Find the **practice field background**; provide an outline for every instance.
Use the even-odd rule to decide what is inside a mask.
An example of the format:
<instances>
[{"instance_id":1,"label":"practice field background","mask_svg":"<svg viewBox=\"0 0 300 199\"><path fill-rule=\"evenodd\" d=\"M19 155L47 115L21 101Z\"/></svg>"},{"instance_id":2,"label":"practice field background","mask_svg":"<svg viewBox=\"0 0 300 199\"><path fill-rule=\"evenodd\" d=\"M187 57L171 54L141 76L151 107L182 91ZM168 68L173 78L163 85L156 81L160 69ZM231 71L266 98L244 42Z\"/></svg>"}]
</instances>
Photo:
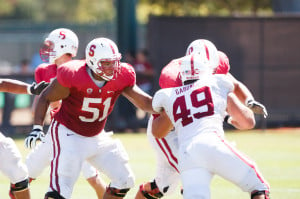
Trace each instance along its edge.
<instances>
[{"instance_id":1,"label":"practice field background","mask_svg":"<svg viewBox=\"0 0 300 199\"><path fill-rule=\"evenodd\" d=\"M270 184L271 188L271 199L281 199L285 198L292 199L300 199L300 128L294 129L283 129L244 131L229 131L225 133L228 140L236 143L236 147L247 155L256 162L261 172ZM155 159L154 152L151 148L144 133L130 134L132 133L125 133L123 134L115 134L114 137L118 138L122 141L130 156L130 163L136 176L136 186L129 191L126 198L133 199L140 183L152 179L155 173ZM211 184L212 199L225 199L230 198L249 199L248 194L243 192L232 184L216 176ZM89 199L96 198L95 193L81 175L75 186L72 199ZM42 176L31 184L32 199L41 199L48 187L49 168L43 172ZM0 199L4 199L9 198L7 194L9 186L9 181L0 173ZM24 158L29 151L23 147L23 139L15 139L15 140ZM179 189L174 195L164 198L171 199L178 199L182 198L179 194ZM101 175L107 183L109 181L105 176Z\"/></svg>"}]
</instances>

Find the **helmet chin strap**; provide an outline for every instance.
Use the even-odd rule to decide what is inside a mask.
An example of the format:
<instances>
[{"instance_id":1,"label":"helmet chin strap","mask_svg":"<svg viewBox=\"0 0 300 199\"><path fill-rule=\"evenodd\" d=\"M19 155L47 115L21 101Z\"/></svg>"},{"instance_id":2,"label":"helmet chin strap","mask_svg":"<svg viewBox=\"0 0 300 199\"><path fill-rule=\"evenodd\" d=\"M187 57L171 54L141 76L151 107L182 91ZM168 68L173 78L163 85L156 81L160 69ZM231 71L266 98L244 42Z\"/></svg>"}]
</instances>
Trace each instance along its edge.
<instances>
[{"instance_id":1,"label":"helmet chin strap","mask_svg":"<svg viewBox=\"0 0 300 199\"><path fill-rule=\"evenodd\" d=\"M107 81L109 81L113 79L114 75L108 76L104 74L104 75L101 77Z\"/></svg>"},{"instance_id":2,"label":"helmet chin strap","mask_svg":"<svg viewBox=\"0 0 300 199\"><path fill-rule=\"evenodd\" d=\"M90 71L92 76L97 80L102 81L110 81L111 79L106 77L106 75L101 71L102 74L99 73L89 68Z\"/></svg>"}]
</instances>

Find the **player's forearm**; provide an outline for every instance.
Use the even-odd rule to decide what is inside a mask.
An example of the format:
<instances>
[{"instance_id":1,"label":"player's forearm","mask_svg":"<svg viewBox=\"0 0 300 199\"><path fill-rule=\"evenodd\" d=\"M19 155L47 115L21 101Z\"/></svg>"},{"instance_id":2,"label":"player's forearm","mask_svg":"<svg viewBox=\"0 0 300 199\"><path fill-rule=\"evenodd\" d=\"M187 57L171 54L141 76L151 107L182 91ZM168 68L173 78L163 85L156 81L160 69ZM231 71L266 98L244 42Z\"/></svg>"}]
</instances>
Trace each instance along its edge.
<instances>
[{"instance_id":1,"label":"player's forearm","mask_svg":"<svg viewBox=\"0 0 300 199\"><path fill-rule=\"evenodd\" d=\"M165 112L164 110L157 118L153 119L152 126L152 133L154 137L158 138L162 138L164 137L173 129L173 125L169 118Z\"/></svg>"},{"instance_id":2,"label":"player's forearm","mask_svg":"<svg viewBox=\"0 0 300 199\"><path fill-rule=\"evenodd\" d=\"M248 88L241 82L236 79L230 74L227 75L231 78L231 79L234 85L234 93L243 104L245 104L246 99L254 99L252 94Z\"/></svg>"},{"instance_id":3,"label":"player's forearm","mask_svg":"<svg viewBox=\"0 0 300 199\"><path fill-rule=\"evenodd\" d=\"M228 96L227 103L227 110L230 116L231 116L230 123L231 124L236 128L241 130L245 130L254 128L255 124L255 120L253 112L239 101L236 96L232 93L231 92Z\"/></svg>"},{"instance_id":4,"label":"player's forearm","mask_svg":"<svg viewBox=\"0 0 300 199\"><path fill-rule=\"evenodd\" d=\"M128 98L129 101L133 103L136 107L146 112L148 112L152 114L156 114L158 113L154 111L152 107L152 97L148 96L144 96L142 97L142 96L134 99L132 98Z\"/></svg>"},{"instance_id":5,"label":"player's forearm","mask_svg":"<svg viewBox=\"0 0 300 199\"><path fill-rule=\"evenodd\" d=\"M152 97L148 94L135 85L136 86L125 88L122 94L132 103L138 108L142 109L143 111L148 112L154 114L156 114L152 107Z\"/></svg>"},{"instance_id":6,"label":"player's forearm","mask_svg":"<svg viewBox=\"0 0 300 199\"><path fill-rule=\"evenodd\" d=\"M233 125L236 129L243 130L248 130L254 128L255 124L255 121L253 120L248 120L251 122L244 122L246 121L242 122L238 121L239 120L232 119L231 121L231 125Z\"/></svg>"},{"instance_id":7,"label":"player's forearm","mask_svg":"<svg viewBox=\"0 0 300 199\"><path fill-rule=\"evenodd\" d=\"M47 111L50 103L43 95L42 96L38 98L36 106L34 112L34 125L39 125L43 126L46 114Z\"/></svg>"},{"instance_id":8,"label":"player's forearm","mask_svg":"<svg viewBox=\"0 0 300 199\"><path fill-rule=\"evenodd\" d=\"M143 105L140 105L143 110L152 114L157 114L157 112L155 112L152 106L152 97L150 96L145 96L144 100L140 103Z\"/></svg>"},{"instance_id":9,"label":"player's forearm","mask_svg":"<svg viewBox=\"0 0 300 199\"><path fill-rule=\"evenodd\" d=\"M0 92L6 92L18 94L28 94L28 88L30 85L24 82L18 80L8 79L0 79Z\"/></svg>"},{"instance_id":10,"label":"player's forearm","mask_svg":"<svg viewBox=\"0 0 300 199\"><path fill-rule=\"evenodd\" d=\"M239 99L242 103L246 104L246 100L254 99L254 98L250 91L249 90L243 83L239 82L238 83L235 87L234 92Z\"/></svg>"}]
</instances>

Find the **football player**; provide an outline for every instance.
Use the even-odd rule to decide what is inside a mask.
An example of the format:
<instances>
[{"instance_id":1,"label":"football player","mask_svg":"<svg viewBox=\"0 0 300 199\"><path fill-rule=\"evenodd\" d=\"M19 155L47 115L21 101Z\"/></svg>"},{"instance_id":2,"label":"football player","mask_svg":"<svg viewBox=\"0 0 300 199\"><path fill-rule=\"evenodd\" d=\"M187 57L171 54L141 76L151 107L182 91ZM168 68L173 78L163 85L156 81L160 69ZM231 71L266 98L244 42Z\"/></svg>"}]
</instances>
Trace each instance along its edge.
<instances>
[{"instance_id":1,"label":"football player","mask_svg":"<svg viewBox=\"0 0 300 199\"><path fill-rule=\"evenodd\" d=\"M255 125L255 120L253 112L240 101L233 92L234 87L232 81L225 75L213 75L213 70L204 54L196 54L194 53L183 58L180 64L180 76L183 86L171 88L162 89L156 92L153 98L153 109L162 113L152 122L152 132L155 137L162 138L166 136L174 126L178 134L178 142L179 146L178 155L178 166L181 179L183 186L183 198L197 198L210 199L210 184L213 177L216 174L230 181L245 191L250 193L252 199L269 199L269 186L258 170L254 162L250 160L227 142L224 136L223 123L224 118L227 113L230 115L232 125L239 129L252 129Z\"/></svg>"},{"instance_id":2,"label":"football player","mask_svg":"<svg viewBox=\"0 0 300 199\"><path fill-rule=\"evenodd\" d=\"M59 28L50 32L50 33L45 40L40 50L40 54L41 58L45 63L38 66L35 71L35 78L36 82L46 81L47 82L51 82L56 76L57 72L57 68L61 65L71 60L76 56L78 49L79 42L76 34L72 30L64 28ZM52 144L50 134L45 135L40 131L35 131L26 138L26 142L25 144L27 148L34 148L28 155L26 159L26 164L28 168L30 180L35 179L40 175L44 168L50 165L52 149ZM93 166L86 162L85 161L82 167L82 171L83 175L96 192L98 199L102 198L106 187L104 181L99 177L97 170ZM51 102L51 114L52 114L59 109L60 104L59 100L55 102ZM33 108L34 109L38 97L36 97L34 101ZM43 140L43 142L39 144L35 147L38 140Z\"/></svg>"},{"instance_id":3,"label":"football player","mask_svg":"<svg viewBox=\"0 0 300 199\"><path fill-rule=\"evenodd\" d=\"M149 120L147 128L147 137L155 151L157 160L157 168L156 177L151 181L140 185L140 189L136 195L136 199L141 199L154 197L162 197L171 194L176 188L179 182L178 161L177 159L178 147L177 135L173 130L163 138L159 139L152 136L152 129L153 115ZM206 55L203 57L208 60L214 74L226 74L234 85L234 92L242 102L243 102L256 113L260 114L264 114L265 118L268 115L265 107L254 99L251 93L244 84L234 78L229 72L230 69L229 60L225 53L218 51L214 44L210 41L205 39L198 39L190 43L186 51L186 55L193 53ZM162 69L159 81L160 88L168 88L182 86L182 82L180 78L180 64L183 58L179 58L173 60ZM225 120L230 123L231 120L229 116L225 116Z\"/></svg>"},{"instance_id":4,"label":"football player","mask_svg":"<svg viewBox=\"0 0 300 199\"><path fill-rule=\"evenodd\" d=\"M143 110L151 113L155 113L152 108L152 97L141 90L135 83L136 77L133 67L129 64L120 62L121 56L115 43L111 40L107 38L96 38L88 43L86 50L86 60L74 60L63 64L58 67L56 77L38 99L34 114L34 127L31 134L42 133L44 120L48 107L51 102L61 100L61 105L58 111L54 113L48 134L50 134L51 139L54 144L52 149L50 187L44 198L53 198L58 199L71 197L74 184L78 176L84 160L86 160L109 177L111 181L104 194L104 199L117 198L123 198L130 188L134 187L134 175L128 163L128 156L123 146L120 141L112 138L104 132L105 123L109 114L110 114L119 95L123 95L135 105Z\"/></svg>"},{"instance_id":5,"label":"football player","mask_svg":"<svg viewBox=\"0 0 300 199\"><path fill-rule=\"evenodd\" d=\"M29 184L28 176L28 172L26 166L22 161L22 156L13 140L11 138L4 136L0 131L0 158L1 160L0 169L9 179L11 183L10 190L11 188L11 194L17 199L30 199L30 191L28 186ZM7 92L17 94L31 94L38 95L48 84L43 81L38 84L34 83L31 85L18 80L6 79L0 79L0 92Z\"/></svg>"}]
</instances>

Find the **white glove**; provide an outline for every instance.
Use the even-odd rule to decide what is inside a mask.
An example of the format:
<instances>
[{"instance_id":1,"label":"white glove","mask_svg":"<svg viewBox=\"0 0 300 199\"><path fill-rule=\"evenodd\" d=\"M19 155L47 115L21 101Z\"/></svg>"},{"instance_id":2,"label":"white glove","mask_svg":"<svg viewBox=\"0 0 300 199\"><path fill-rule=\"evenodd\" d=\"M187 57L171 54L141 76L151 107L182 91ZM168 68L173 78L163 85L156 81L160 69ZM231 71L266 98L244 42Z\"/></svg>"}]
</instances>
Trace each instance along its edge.
<instances>
[{"instance_id":1,"label":"white glove","mask_svg":"<svg viewBox=\"0 0 300 199\"><path fill-rule=\"evenodd\" d=\"M250 100L248 100L246 104L248 108L249 108L256 114L260 114L264 116L265 119L268 115L267 111L264 105L252 99Z\"/></svg>"},{"instance_id":2,"label":"white glove","mask_svg":"<svg viewBox=\"0 0 300 199\"><path fill-rule=\"evenodd\" d=\"M33 129L29 135L25 138L25 147L28 148L34 148L36 146L36 142L39 141L43 141L43 140L45 136L44 132L43 131L43 127L40 125L35 125L34 124Z\"/></svg>"}]
</instances>

